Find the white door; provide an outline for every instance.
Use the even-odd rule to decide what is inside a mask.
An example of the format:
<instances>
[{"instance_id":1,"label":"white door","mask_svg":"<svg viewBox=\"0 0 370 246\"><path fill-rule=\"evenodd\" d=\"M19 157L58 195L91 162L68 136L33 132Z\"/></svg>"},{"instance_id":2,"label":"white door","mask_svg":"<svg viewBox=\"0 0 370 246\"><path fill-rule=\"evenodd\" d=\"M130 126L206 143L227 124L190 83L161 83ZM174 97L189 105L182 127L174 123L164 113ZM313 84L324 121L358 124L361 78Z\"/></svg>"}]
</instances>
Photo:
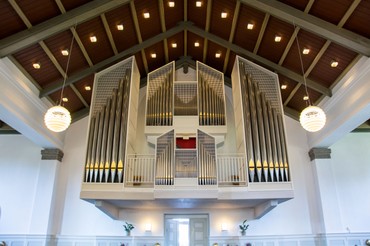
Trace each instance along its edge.
<instances>
[{"instance_id":1,"label":"white door","mask_svg":"<svg viewBox=\"0 0 370 246\"><path fill-rule=\"evenodd\" d=\"M165 215L165 246L205 246L209 245L208 240L209 231L208 226L208 215Z\"/></svg>"},{"instance_id":2,"label":"white door","mask_svg":"<svg viewBox=\"0 0 370 246\"><path fill-rule=\"evenodd\" d=\"M192 218L194 219L190 219L190 232L191 230L189 241L190 241L190 245L195 246L204 246L208 245L208 219L204 218Z\"/></svg>"}]
</instances>

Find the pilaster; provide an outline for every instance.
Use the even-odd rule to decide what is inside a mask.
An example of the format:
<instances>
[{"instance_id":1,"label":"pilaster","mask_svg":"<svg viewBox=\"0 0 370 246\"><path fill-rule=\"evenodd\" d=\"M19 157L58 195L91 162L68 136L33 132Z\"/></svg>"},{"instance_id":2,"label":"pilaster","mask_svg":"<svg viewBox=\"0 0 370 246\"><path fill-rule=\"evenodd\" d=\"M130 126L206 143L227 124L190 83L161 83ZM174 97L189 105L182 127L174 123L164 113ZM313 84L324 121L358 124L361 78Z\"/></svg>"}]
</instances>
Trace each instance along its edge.
<instances>
[{"instance_id":1,"label":"pilaster","mask_svg":"<svg viewBox=\"0 0 370 246\"><path fill-rule=\"evenodd\" d=\"M30 226L30 234L42 234L49 235L52 230L54 215L54 206L56 198L55 193L58 175L59 167L63 157L63 152L59 149L42 149L41 152L41 158L39 171L36 191L34 200L32 216Z\"/></svg>"},{"instance_id":2,"label":"pilaster","mask_svg":"<svg viewBox=\"0 0 370 246\"><path fill-rule=\"evenodd\" d=\"M316 191L318 195L319 204L321 211L321 220L323 220L318 222L322 225L320 233L333 233L342 232L343 228L341 214L338 197L337 190L336 182L333 173L333 165L330 154L331 154L331 150L328 148L314 148L309 151L310 158L313 165L314 176L316 187Z\"/></svg>"}]
</instances>

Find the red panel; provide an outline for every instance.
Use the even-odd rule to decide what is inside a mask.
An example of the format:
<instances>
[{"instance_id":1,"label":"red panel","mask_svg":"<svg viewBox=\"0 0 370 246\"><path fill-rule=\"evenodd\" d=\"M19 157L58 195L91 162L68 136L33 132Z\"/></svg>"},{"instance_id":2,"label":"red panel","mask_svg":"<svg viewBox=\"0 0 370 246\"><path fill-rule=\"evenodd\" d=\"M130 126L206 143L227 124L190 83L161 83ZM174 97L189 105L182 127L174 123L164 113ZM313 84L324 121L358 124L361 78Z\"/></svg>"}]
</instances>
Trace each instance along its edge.
<instances>
[{"instance_id":1,"label":"red panel","mask_svg":"<svg viewBox=\"0 0 370 246\"><path fill-rule=\"evenodd\" d=\"M176 138L176 148L179 149L195 149L196 147L196 138L182 139L184 138Z\"/></svg>"}]
</instances>

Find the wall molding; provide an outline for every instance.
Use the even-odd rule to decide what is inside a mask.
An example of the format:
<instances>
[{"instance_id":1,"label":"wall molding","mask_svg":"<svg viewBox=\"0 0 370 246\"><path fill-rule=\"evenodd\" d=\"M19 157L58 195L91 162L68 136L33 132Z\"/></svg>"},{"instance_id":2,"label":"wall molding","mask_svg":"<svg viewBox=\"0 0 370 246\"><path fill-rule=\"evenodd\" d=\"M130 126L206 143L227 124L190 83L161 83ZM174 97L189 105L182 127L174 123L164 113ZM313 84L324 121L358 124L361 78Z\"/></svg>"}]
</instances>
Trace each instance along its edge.
<instances>
[{"instance_id":1,"label":"wall molding","mask_svg":"<svg viewBox=\"0 0 370 246\"><path fill-rule=\"evenodd\" d=\"M315 234L287 235L248 235L248 232L246 236L225 235L221 236L210 236L210 246L217 242L219 246L225 245L234 246L244 246L249 243L253 246L297 246L301 245L310 246L322 245L329 246L342 246L365 245L365 241L370 238L370 233L349 233ZM158 242L162 246L164 246L164 237L160 236L154 236L150 235L146 236L135 236L131 237L121 236L76 236L54 235L9 235L3 234L0 239L8 245L16 246L19 245L46 246L52 245L59 246L119 246L123 244L130 246L154 246L154 244Z\"/></svg>"},{"instance_id":2,"label":"wall molding","mask_svg":"<svg viewBox=\"0 0 370 246\"><path fill-rule=\"evenodd\" d=\"M308 153L311 161L318 159L331 159L331 149L327 148L311 148Z\"/></svg>"}]
</instances>

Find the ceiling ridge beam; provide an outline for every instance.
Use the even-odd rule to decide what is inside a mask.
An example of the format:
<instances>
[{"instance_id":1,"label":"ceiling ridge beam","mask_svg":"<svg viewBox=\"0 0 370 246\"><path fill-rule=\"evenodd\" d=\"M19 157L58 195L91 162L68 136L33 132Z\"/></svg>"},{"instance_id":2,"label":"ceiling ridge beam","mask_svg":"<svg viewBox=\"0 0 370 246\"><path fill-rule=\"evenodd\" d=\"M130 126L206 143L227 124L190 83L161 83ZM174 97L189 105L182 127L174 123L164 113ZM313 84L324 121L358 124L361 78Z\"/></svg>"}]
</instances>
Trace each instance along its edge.
<instances>
[{"instance_id":1,"label":"ceiling ridge beam","mask_svg":"<svg viewBox=\"0 0 370 246\"><path fill-rule=\"evenodd\" d=\"M336 25L322 20L317 17L308 14L294 8L290 6L277 1L263 0L240 0L245 4L252 7L260 10L264 12L272 15L289 23L293 23L298 26L315 34L326 39L328 39L335 43L339 44L349 49L366 56L370 57L370 39L342 28L338 28Z\"/></svg>"},{"instance_id":2,"label":"ceiling ridge beam","mask_svg":"<svg viewBox=\"0 0 370 246\"><path fill-rule=\"evenodd\" d=\"M206 21L205 31L208 32L210 28L211 17L212 7L212 0L208 0L207 2L207 6ZM208 40L205 36L203 46L203 63L206 63L207 54L208 48Z\"/></svg>"},{"instance_id":3,"label":"ceiling ridge beam","mask_svg":"<svg viewBox=\"0 0 370 246\"><path fill-rule=\"evenodd\" d=\"M275 63L267 59L257 55L251 52L225 40L215 35L205 31L195 26L190 23L186 23L185 27L191 32L204 37L211 41L220 45L224 47L230 48L230 50L237 54L240 54L252 60L263 64L270 69L279 73L299 83L299 84L303 84L303 76L291 71L290 70ZM314 90L319 92L327 96L331 96L332 94L331 89L327 88L312 80L306 79L307 86Z\"/></svg>"},{"instance_id":4,"label":"ceiling ridge beam","mask_svg":"<svg viewBox=\"0 0 370 246\"><path fill-rule=\"evenodd\" d=\"M164 4L163 0L158 0L159 4L159 8L160 18L162 32L165 32L166 30L165 17L164 8ZM163 45L165 57L165 59L166 65L169 61L169 57L168 44L167 39L164 39L163 41Z\"/></svg>"},{"instance_id":5,"label":"ceiling ridge beam","mask_svg":"<svg viewBox=\"0 0 370 246\"><path fill-rule=\"evenodd\" d=\"M134 23L135 30L137 37L139 45L140 44L143 42L141 32L140 27L136 10L135 4L133 0L130 1L130 6L132 18ZM141 52L142 60L146 73L148 73L148 65L144 49L142 49Z\"/></svg>"},{"instance_id":6,"label":"ceiling ridge beam","mask_svg":"<svg viewBox=\"0 0 370 246\"><path fill-rule=\"evenodd\" d=\"M90 19L121 5L129 3L129 0L100 0L98 1L93 1L71 10L32 27L29 29L21 31L0 41L0 58L7 56L14 53L51 36L68 29L72 26Z\"/></svg>"},{"instance_id":7,"label":"ceiling ridge beam","mask_svg":"<svg viewBox=\"0 0 370 246\"><path fill-rule=\"evenodd\" d=\"M231 29L229 37L229 42L231 42L232 43L234 39L236 27L239 15L240 7L241 5L240 0L237 0L236 5L234 12ZM223 69L223 73L225 73L227 69L228 64L230 55L230 50L228 47L226 52Z\"/></svg>"},{"instance_id":8,"label":"ceiling ridge beam","mask_svg":"<svg viewBox=\"0 0 370 246\"><path fill-rule=\"evenodd\" d=\"M72 84L80 80L89 75L99 71L121 60L122 59L141 51L144 49L149 47L157 43L162 41L164 38L168 38L178 33L183 31L189 24L185 22L180 22L177 26L167 30L166 32L157 35L144 41L141 43L133 46L123 51L118 54L96 64L76 74L70 76L65 82L65 86ZM44 97L62 88L63 84L63 81L58 81L51 84L51 85L40 91L40 97Z\"/></svg>"}]
</instances>

